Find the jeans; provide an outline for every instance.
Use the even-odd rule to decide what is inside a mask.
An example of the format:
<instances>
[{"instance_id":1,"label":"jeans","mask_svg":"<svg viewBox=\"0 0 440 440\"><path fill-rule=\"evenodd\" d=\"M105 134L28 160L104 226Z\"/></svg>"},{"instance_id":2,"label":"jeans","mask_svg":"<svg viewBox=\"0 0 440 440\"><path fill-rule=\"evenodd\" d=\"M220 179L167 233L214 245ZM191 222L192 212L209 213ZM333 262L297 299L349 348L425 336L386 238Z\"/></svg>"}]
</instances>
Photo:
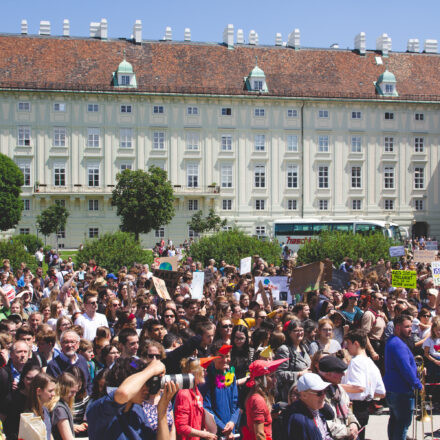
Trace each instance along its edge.
<instances>
[{"instance_id":1,"label":"jeans","mask_svg":"<svg viewBox=\"0 0 440 440\"><path fill-rule=\"evenodd\" d=\"M406 393L387 392L387 400L390 411L390 416L388 424L388 440L406 440L407 433L408 429L411 424L415 403L414 392Z\"/></svg>"}]
</instances>

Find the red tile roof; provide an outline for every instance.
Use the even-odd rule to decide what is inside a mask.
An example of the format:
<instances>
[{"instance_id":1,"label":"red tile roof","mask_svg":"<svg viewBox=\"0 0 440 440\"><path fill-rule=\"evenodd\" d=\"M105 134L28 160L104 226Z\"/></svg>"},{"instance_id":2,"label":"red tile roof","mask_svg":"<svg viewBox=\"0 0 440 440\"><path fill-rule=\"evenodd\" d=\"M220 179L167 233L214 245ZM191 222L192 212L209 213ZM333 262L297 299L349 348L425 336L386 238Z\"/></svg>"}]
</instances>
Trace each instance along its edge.
<instances>
[{"instance_id":1,"label":"red tile roof","mask_svg":"<svg viewBox=\"0 0 440 440\"><path fill-rule=\"evenodd\" d=\"M270 95L295 97L378 98L373 83L385 69L385 65L377 65L375 59L378 54L372 51L363 56L349 50L311 49L296 50L284 47L252 46L237 46L231 50L220 44L181 43L175 42L144 42L141 46L125 40L101 40L81 38L26 36L21 35L0 35L0 88L110 91L115 89L112 85L112 74L122 60L125 49L127 60L133 65L138 85L137 89L116 89L125 92L148 92L202 94L239 95L255 93L245 90L243 78L249 74L255 64L255 56L258 56L258 64L265 72ZM389 58L383 58L388 68L396 77L399 97L386 99L440 100L440 55L434 54L395 53L391 52Z\"/></svg>"}]
</instances>

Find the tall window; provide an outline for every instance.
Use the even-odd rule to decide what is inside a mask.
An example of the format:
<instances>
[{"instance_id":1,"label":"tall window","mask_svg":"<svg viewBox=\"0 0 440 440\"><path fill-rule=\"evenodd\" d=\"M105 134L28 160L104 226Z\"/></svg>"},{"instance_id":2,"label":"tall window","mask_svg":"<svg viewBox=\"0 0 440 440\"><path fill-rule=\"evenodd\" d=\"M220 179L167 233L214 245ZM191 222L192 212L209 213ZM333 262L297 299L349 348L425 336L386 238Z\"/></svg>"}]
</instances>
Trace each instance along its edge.
<instances>
[{"instance_id":1,"label":"tall window","mask_svg":"<svg viewBox=\"0 0 440 440\"><path fill-rule=\"evenodd\" d=\"M23 186L30 186L31 184L31 172L30 163L28 162L22 162L17 164L23 174L24 180Z\"/></svg>"},{"instance_id":2,"label":"tall window","mask_svg":"<svg viewBox=\"0 0 440 440\"><path fill-rule=\"evenodd\" d=\"M232 149L232 135L228 134L225 134L221 136L221 151L231 151Z\"/></svg>"},{"instance_id":3,"label":"tall window","mask_svg":"<svg viewBox=\"0 0 440 440\"><path fill-rule=\"evenodd\" d=\"M384 209L387 210L394 210L394 199L385 199L384 202Z\"/></svg>"},{"instance_id":4,"label":"tall window","mask_svg":"<svg viewBox=\"0 0 440 440\"><path fill-rule=\"evenodd\" d=\"M65 112L66 110L66 104L62 102L58 103L54 103L54 104L53 108L54 112Z\"/></svg>"},{"instance_id":5,"label":"tall window","mask_svg":"<svg viewBox=\"0 0 440 440\"><path fill-rule=\"evenodd\" d=\"M197 115L199 114L199 110L198 107L193 106L189 106L188 108L187 106L187 115Z\"/></svg>"},{"instance_id":6,"label":"tall window","mask_svg":"<svg viewBox=\"0 0 440 440\"><path fill-rule=\"evenodd\" d=\"M256 226L256 227L255 231L257 236L265 236L266 234L266 228L267 227L259 225L261 226Z\"/></svg>"},{"instance_id":7,"label":"tall window","mask_svg":"<svg viewBox=\"0 0 440 440\"><path fill-rule=\"evenodd\" d=\"M87 107L87 111L90 112L98 112L99 110L99 105L97 104L88 104Z\"/></svg>"},{"instance_id":8,"label":"tall window","mask_svg":"<svg viewBox=\"0 0 440 440\"><path fill-rule=\"evenodd\" d=\"M99 148L100 144L100 129L98 128L88 128L87 148L88 147L95 148Z\"/></svg>"},{"instance_id":9,"label":"tall window","mask_svg":"<svg viewBox=\"0 0 440 440\"><path fill-rule=\"evenodd\" d=\"M352 202L352 210L361 210L362 208L362 200L357 199L353 199Z\"/></svg>"},{"instance_id":10,"label":"tall window","mask_svg":"<svg viewBox=\"0 0 440 440\"><path fill-rule=\"evenodd\" d=\"M394 137L390 137L388 136L384 138L384 148L385 152L393 152L394 150Z\"/></svg>"},{"instance_id":11,"label":"tall window","mask_svg":"<svg viewBox=\"0 0 440 440\"><path fill-rule=\"evenodd\" d=\"M296 135L287 135L287 151L290 152L298 152L298 136Z\"/></svg>"},{"instance_id":12,"label":"tall window","mask_svg":"<svg viewBox=\"0 0 440 440\"><path fill-rule=\"evenodd\" d=\"M121 128L120 131L120 148L132 148L132 143L133 133L131 128Z\"/></svg>"},{"instance_id":13,"label":"tall window","mask_svg":"<svg viewBox=\"0 0 440 440\"><path fill-rule=\"evenodd\" d=\"M221 115L224 116L231 116L232 114L232 109L229 107L223 107L221 110Z\"/></svg>"},{"instance_id":14,"label":"tall window","mask_svg":"<svg viewBox=\"0 0 440 440\"><path fill-rule=\"evenodd\" d=\"M394 113L392 112L385 112L384 115L385 120L394 120Z\"/></svg>"},{"instance_id":15,"label":"tall window","mask_svg":"<svg viewBox=\"0 0 440 440\"><path fill-rule=\"evenodd\" d=\"M161 105L157 105L153 106L153 114L164 114L164 107Z\"/></svg>"},{"instance_id":16,"label":"tall window","mask_svg":"<svg viewBox=\"0 0 440 440\"><path fill-rule=\"evenodd\" d=\"M95 165L90 165L88 168L88 186L91 187L98 187L100 183L99 168L99 166Z\"/></svg>"},{"instance_id":17,"label":"tall window","mask_svg":"<svg viewBox=\"0 0 440 440\"><path fill-rule=\"evenodd\" d=\"M259 134L260 135L255 135L255 151L265 151L265 135Z\"/></svg>"},{"instance_id":18,"label":"tall window","mask_svg":"<svg viewBox=\"0 0 440 440\"><path fill-rule=\"evenodd\" d=\"M329 136L327 135L323 135L325 136L319 136L318 139L318 151L321 152L328 152L329 150Z\"/></svg>"},{"instance_id":19,"label":"tall window","mask_svg":"<svg viewBox=\"0 0 440 440\"><path fill-rule=\"evenodd\" d=\"M154 132L153 135L153 149L156 150L164 150L165 148L165 133L163 132Z\"/></svg>"},{"instance_id":20,"label":"tall window","mask_svg":"<svg viewBox=\"0 0 440 440\"><path fill-rule=\"evenodd\" d=\"M287 109L287 117L290 118L297 118L298 116L298 111L295 109Z\"/></svg>"},{"instance_id":21,"label":"tall window","mask_svg":"<svg viewBox=\"0 0 440 440\"><path fill-rule=\"evenodd\" d=\"M194 151L199 150L199 133L197 132L188 132L186 138L186 149L189 151Z\"/></svg>"},{"instance_id":22,"label":"tall window","mask_svg":"<svg viewBox=\"0 0 440 440\"><path fill-rule=\"evenodd\" d=\"M387 189L394 189L395 185L395 174L394 167L389 166L384 168L384 188Z\"/></svg>"},{"instance_id":23,"label":"tall window","mask_svg":"<svg viewBox=\"0 0 440 440\"><path fill-rule=\"evenodd\" d=\"M31 209L31 200L29 199L23 199L23 207L24 211L30 211Z\"/></svg>"},{"instance_id":24,"label":"tall window","mask_svg":"<svg viewBox=\"0 0 440 440\"><path fill-rule=\"evenodd\" d=\"M54 185L57 186L65 186L66 184L66 169L64 164L55 164L54 167Z\"/></svg>"},{"instance_id":25,"label":"tall window","mask_svg":"<svg viewBox=\"0 0 440 440\"><path fill-rule=\"evenodd\" d=\"M414 205L415 209L415 210L419 211L423 211L424 209L424 203L423 199L415 199Z\"/></svg>"},{"instance_id":26,"label":"tall window","mask_svg":"<svg viewBox=\"0 0 440 440\"><path fill-rule=\"evenodd\" d=\"M299 166L291 164L287 166L287 187L290 188L298 188L298 167Z\"/></svg>"},{"instance_id":27,"label":"tall window","mask_svg":"<svg viewBox=\"0 0 440 440\"><path fill-rule=\"evenodd\" d=\"M327 110L319 110L318 113L318 117L321 119L327 119L329 116L329 111Z\"/></svg>"},{"instance_id":28,"label":"tall window","mask_svg":"<svg viewBox=\"0 0 440 440\"><path fill-rule=\"evenodd\" d=\"M351 139L351 152L354 153L358 153L362 152L362 140L361 136L352 136Z\"/></svg>"},{"instance_id":29,"label":"tall window","mask_svg":"<svg viewBox=\"0 0 440 440\"><path fill-rule=\"evenodd\" d=\"M328 166L319 166L318 171L318 187L321 188L329 188L329 171Z\"/></svg>"},{"instance_id":30,"label":"tall window","mask_svg":"<svg viewBox=\"0 0 440 440\"><path fill-rule=\"evenodd\" d=\"M424 119L424 114L422 113L415 113L415 120L418 121L423 121Z\"/></svg>"},{"instance_id":31,"label":"tall window","mask_svg":"<svg viewBox=\"0 0 440 440\"><path fill-rule=\"evenodd\" d=\"M256 165L254 171L254 184L255 188L264 188L266 187L265 183L266 179L265 166L263 165Z\"/></svg>"},{"instance_id":32,"label":"tall window","mask_svg":"<svg viewBox=\"0 0 440 440\"><path fill-rule=\"evenodd\" d=\"M31 106L30 102L19 102L18 105L18 111L21 112L30 112Z\"/></svg>"},{"instance_id":33,"label":"tall window","mask_svg":"<svg viewBox=\"0 0 440 440\"><path fill-rule=\"evenodd\" d=\"M120 112L123 113L132 113L132 105L130 105L124 104L120 106Z\"/></svg>"},{"instance_id":34,"label":"tall window","mask_svg":"<svg viewBox=\"0 0 440 440\"><path fill-rule=\"evenodd\" d=\"M325 211L328 210L328 200L322 199L320 200L319 201L319 210Z\"/></svg>"},{"instance_id":35,"label":"tall window","mask_svg":"<svg viewBox=\"0 0 440 440\"><path fill-rule=\"evenodd\" d=\"M126 170L132 170L132 164L130 163L121 163L119 167L121 173L122 172Z\"/></svg>"},{"instance_id":36,"label":"tall window","mask_svg":"<svg viewBox=\"0 0 440 440\"><path fill-rule=\"evenodd\" d=\"M191 211L197 211L199 208L198 200L196 199L189 199L188 202L188 210Z\"/></svg>"},{"instance_id":37,"label":"tall window","mask_svg":"<svg viewBox=\"0 0 440 440\"><path fill-rule=\"evenodd\" d=\"M424 137L415 137L414 140L414 151L417 152L423 152L424 150Z\"/></svg>"},{"instance_id":38,"label":"tall window","mask_svg":"<svg viewBox=\"0 0 440 440\"><path fill-rule=\"evenodd\" d=\"M423 189L424 187L424 168L422 167L415 167L414 170L414 188L417 189Z\"/></svg>"},{"instance_id":39,"label":"tall window","mask_svg":"<svg viewBox=\"0 0 440 440\"><path fill-rule=\"evenodd\" d=\"M54 128L54 132L53 145L56 147L65 147L66 145L66 128L64 127L56 127Z\"/></svg>"},{"instance_id":40,"label":"tall window","mask_svg":"<svg viewBox=\"0 0 440 440\"><path fill-rule=\"evenodd\" d=\"M351 168L351 187L354 188L361 188L361 167L357 166Z\"/></svg>"},{"instance_id":41,"label":"tall window","mask_svg":"<svg viewBox=\"0 0 440 440\"><path fill-rule=\"evenodd\" d=\"M254 111L254 116L257 117L264 117L265 115L265 109L263 108L255 108Z\"/></svg>"},{"instance_id":42,"label":"tall window","mask_svg":"<svg viewBox=\"0 0 440 440\"><path fill-rule=\"evenodd\" d=\"M357 120L361 119L362 115L363 114L359 111L352 111L351 114L351 118L354 119L359 119Z\"/></svg>"},{"instance_id":43,"label":"tall window","mask_svg":"<svg viewBox=\"0 0 440 440\"><path fill-rule=\"evenodd\" d=\"M297 200L295 199L288 199L287 202L287 209L290 210L297 210Z\"/></svg>"},{"instance_id":44,"label":"tall window","mask_svg":"<svg viewBox=\"0 0 440 440\"><path fill-rule=\"evenodd\" d=\"M197 188L199 185L199 167L198 163L188 163L187 166L187 185L188 187Z\"/></svg>"},{"instance_id":45,"label":"tall window","mask_svg":"<svg viewBox=\"0 0 440 440\"><path fill-rule=\"evenodd\" d=\"M188 230L188 234L189 238L197 238L199 235L200 234L189 227Z\"/></svg>"},{"instance_id":46,"label":"tall window","mask_svg":"<svg viewBox=\"0 0 440 440\"><path fill-rule=\"evenodd\" d=\"M93 227L94 228L89 228L88 238L95 238L99 236L99 228Z\"/></svg>"},{"instance_id":47,"label":"tall window","mask_svg":"<svg viewBox=\"0 0 440 440\"><path fill-rule=\"evenodd\" d=\"M30 127L26 126L19 126L18 129L18 146L30 146L31 132L31 131Z\"/></svg>"},{"instance_id":48,"label":"tall window","mask_svg":"<svg viewBox=\"0 0 440 440\"><path fill-rule=\"evenodd\" d=\"M66 207L66 200L64 199L55 199L54 201L55 205L61 206L62 207Z\"/></svg>"},{"instance_id":49,"label":"tall window","mask_svg":"<svg viewBox=\"0 0 440 440\"><path fill-rule=\"evenodd\" d=\"M231 188L232 186L232 165L230 164L223 164L221 167L221 187L224 188Z\"/></svg>"},{"instance_id":50,"label":"tall window","mask_svg":"<svg viewBox=\"0 0 440 440\"><path fill-rule=\"evenodd\" d=\"M255 202L255 210L265 210L265 200L263 199L256 199Z\"/></svg>"},{"instance_id":51,"label":"tall window","mask_svg":"<svg viewBox=\"0 0 440 440\"><path fill-rule=\"evenodd\" d=\"M232 200L230 199L223 199L222 202L222 209L225 210L232 210Z\"/></svg>"},{"instance_id":52,"label":"tall window","mask_svg":"<svg viewBox=\"0 0 440 440\"><path fill-rule=\"evenodd\" d=\"M20 228L19 231L20 235L29 235L30 233L30 228Z\"/></svg>"},{"instance_id":53,"label":"tall window","mask_svg":"<svg viewBox=\"0 0 440 440\"><path fill-rule=\"evenodd\" d=\"M91 211L98 211L99 209L99 200L95 199L89 199L88 202L88 210Z\"/></svg>"}]
</instances>

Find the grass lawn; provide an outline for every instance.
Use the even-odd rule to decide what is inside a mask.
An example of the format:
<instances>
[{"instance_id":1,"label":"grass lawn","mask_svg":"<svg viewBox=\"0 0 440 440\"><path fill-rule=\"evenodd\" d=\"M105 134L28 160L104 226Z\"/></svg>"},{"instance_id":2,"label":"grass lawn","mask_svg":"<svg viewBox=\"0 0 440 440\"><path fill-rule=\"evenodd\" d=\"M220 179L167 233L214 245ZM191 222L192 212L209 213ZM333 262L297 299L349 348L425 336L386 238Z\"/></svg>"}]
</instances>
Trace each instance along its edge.
<instances>
[{"instance_id":1,"label":"grass lawn","mask_svg":"<svg viewBox=\"0 0 440 440\"><path fill-rule=\"evenodd\" d=\"M74 257L78 251L76 250L68 250L64 251L60 251L60 256L62 260L67 259L69 257L75 258Z\"/></svg>"}]
</instances>

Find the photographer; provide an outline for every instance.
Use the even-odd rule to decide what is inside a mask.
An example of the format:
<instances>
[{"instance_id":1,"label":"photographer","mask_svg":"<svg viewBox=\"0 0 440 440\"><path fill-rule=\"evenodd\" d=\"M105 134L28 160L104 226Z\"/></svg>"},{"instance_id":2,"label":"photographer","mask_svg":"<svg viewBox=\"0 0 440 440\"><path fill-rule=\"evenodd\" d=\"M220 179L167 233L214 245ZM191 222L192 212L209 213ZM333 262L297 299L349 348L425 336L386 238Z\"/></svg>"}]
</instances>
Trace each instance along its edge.
<instances>
[{"instance_id":1,"label":"photographer","mask_svg":"<svg viewBox=\"0 0 440 440\"><path fill-rule=\"evenodd\" d=\"M142 359L133 358L121 358L117 360L107 376L107 395L91 403L87 409L88 431L90 440L106 438L111 439L147 439L168 440L170 435L167 423L167 406L178 389L178 386L172 382L167 383L157 407L158 421L157 435L150 429L147 417L141 405L149 393L146 382L155 376L162 376L165 372L165 366L158 360L153 360L148 366Z\"/></svg>"}]
</instances>

